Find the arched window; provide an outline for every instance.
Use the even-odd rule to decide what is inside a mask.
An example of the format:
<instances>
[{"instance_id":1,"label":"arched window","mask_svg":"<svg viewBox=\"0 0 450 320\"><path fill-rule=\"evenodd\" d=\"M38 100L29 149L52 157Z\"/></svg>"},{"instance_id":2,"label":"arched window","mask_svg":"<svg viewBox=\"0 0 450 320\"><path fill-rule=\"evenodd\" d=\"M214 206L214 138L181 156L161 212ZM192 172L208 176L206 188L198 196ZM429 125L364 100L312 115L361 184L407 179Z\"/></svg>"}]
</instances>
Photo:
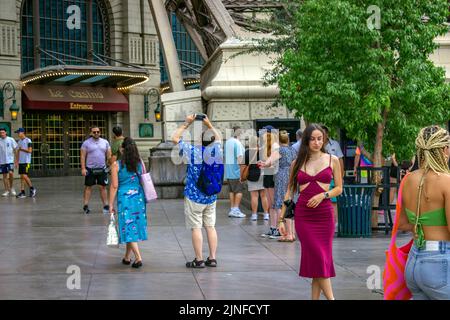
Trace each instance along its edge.
<instances>
[{"instance_id":1,"label":"arched window","mask_svg":"<svg viewBox=\"0 0 450 320\"><path fill-rule=\"evenodd\" d=\"M71 65L87 64L87 62L78 60L72 57L88 59L92 58L89 54L90 48L95 53L109 56L109 26L106 7L103 0L39 0L38 14L33 14L33 0L24 0L22 8L21 31L22 73L51 65L62 64L55 57L61 60L66 64ZM34 42L37 38L40 48L48 54L36 51ZM34 24L39 21L39 33L34 32ZM74 57L65 56L61 54L69 55Z\"/></svg>"}]
</instances>

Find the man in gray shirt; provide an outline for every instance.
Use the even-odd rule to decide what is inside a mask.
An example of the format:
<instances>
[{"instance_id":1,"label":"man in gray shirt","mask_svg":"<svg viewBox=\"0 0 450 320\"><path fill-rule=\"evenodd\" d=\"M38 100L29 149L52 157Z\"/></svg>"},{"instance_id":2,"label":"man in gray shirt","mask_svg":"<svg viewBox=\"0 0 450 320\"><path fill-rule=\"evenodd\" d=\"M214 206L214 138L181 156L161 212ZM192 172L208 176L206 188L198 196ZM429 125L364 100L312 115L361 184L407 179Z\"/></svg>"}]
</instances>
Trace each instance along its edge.
<instances>
[{"instance_id":1,"label":"man in gray shirt","mask_svg":"<svg viewBox=\"0 0 450 320\"><path fill-rule=\"evenodd\" d=\"M100 187L101 198L103 203L103 213L108 215L109 211L106 187L108 183L108 178L107 167L106 165L111 157L111 148L108 141L100 137L101 132L99 127L91 127L91 137L84 142L81 147L81 168L82 174L85 178L84 203L83 210L85 214L89 214L90 212L88 205L91 195L93 185L99 185Z\"/></svg>"},{"instance_id":2,"label":"man in gray shirt","mask_svg":"<svg viewBox=\"0 0 450 320\"><path fill-rule=\"evenodd\" d=\"M301 146L302 135L303 135L301 128L296 131L296 136L297 142L292 145L292 147L296 152L296 154L298 154Z\"/></svg>"}]
</instances>

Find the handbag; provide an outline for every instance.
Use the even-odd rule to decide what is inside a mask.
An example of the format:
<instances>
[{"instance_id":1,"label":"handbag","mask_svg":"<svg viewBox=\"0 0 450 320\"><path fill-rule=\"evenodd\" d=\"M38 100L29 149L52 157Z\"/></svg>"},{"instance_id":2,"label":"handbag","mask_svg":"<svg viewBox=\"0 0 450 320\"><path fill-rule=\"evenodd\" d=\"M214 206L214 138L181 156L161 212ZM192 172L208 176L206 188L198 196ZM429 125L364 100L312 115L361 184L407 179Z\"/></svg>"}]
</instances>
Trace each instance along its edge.
<instances>
[{"instance_id":1,"label":"handbag","mask_svg":"<svg viewBox=\"0 0 450 320\"><path fill-rule=\"evenodd\" d=\"M396 245L396 241L399 219L402 208L401 209L402 197L402 191L404 182L406 177L402 181L399 188L394 226L393 227L391 240L389 248L386 252L386 259L385 268L383 274L384 300L409 300L412 296L412 295L406 284L405 276L404 276L408 255L413 243L413 238L405 245L399 248Z\"/></svg>"},{"instance_id":2,"label":"handbag","mask_svg":"<svg viewBox=\"0 0 450 320\"><path fill-rule=\"evenodd\" d=\"M286 200L283 202L286 207L286 212L285 210L284 218L289 219L293 219L295 215L295 208L296 204L293 200L289 199L290 200Z\"/></svg>"},{"instance_id":3,"label":"handbag","mask_svg":"<svg viewBox=\"0 0 450 320\"><path fill-rule=\"evenodd\" d=\"M108 247L112 247L117 248L119 247L119 241L118 232L116 226L115 219L113 215L111 215L110 221L108 226L107 237L106 243Z\"/></svg>"},{"instance_id":4,"label":"handbag","mask_svg":"<svg viewBox=\"0 0 450 320\"><path fill-rule=\"evenodd\" d=\"M140 176L140 181L144 192L146 203L148 203L152 201L157 199L157 195L151 176L149 172L146 172L145 163L141 160L142 168L143 173Z\"/></svg>"}]
</instances>

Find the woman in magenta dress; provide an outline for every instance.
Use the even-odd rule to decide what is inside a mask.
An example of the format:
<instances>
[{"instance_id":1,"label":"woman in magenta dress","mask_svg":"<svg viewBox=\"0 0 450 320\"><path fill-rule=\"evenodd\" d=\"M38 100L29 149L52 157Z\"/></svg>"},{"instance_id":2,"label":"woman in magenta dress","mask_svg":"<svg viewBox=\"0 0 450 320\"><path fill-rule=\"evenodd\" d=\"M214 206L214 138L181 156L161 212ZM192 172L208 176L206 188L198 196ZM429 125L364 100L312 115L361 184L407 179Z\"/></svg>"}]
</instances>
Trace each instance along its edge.
<instances>
[{"instance_id":1,"label":"woman in magenta dress","mask_svg":"<svg viewBox=\"0 0 450 320\"><path fill-rule=\"evenodd\" d=\"M327 154L324 149L324 132L320 125L312 124L305 129L300 150L297 158L291 166L289 187L284 200L291 199L293 194L299 189L300 193L295 209L295 228L301 244L301 263L299 275L303 277L312 278L312 300L319 300L321 291L329 301L334 299L330 278L335 276L332 251L332 244L335 228L333 207L330 199L341 194L342 190L342 179L339 161L337 157ZM285 206L283 206L279 224L281 233L285 234L284 218ZM334 177L335 187L330 191L330 182Z\"/></svg>"}]
</instances>

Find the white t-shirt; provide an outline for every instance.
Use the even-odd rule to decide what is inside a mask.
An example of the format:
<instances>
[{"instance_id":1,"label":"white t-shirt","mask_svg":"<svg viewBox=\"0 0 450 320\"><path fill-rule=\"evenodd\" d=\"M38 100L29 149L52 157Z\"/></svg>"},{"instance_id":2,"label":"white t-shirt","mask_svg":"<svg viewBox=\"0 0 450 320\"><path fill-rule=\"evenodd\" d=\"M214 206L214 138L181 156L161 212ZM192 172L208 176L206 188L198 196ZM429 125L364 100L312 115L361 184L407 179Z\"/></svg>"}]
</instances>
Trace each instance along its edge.
<instances>
[{"instance_id":1,"label":"white t-shirt","mask_svg":"<svg viewBox=\"0 0 450 320\"><path fill-rule=\"evenodd\" d=\"M0 138L0 165L7 164L13 164L14 162L14 157L15 149L17 148L17 144L15 140L14 139L10 137L6 137L5 139Z\"/></svg>"}]
</instances>

